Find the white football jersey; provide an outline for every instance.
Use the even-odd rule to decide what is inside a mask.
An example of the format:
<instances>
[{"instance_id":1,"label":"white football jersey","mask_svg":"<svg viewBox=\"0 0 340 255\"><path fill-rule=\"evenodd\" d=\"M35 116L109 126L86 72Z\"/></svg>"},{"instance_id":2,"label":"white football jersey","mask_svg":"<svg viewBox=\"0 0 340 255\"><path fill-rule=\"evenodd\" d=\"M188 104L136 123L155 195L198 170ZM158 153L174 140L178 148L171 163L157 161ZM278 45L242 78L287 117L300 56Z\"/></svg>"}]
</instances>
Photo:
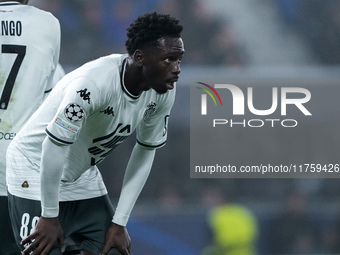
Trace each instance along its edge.
<instances>
[{"instance_id":1,"label":"white football jersey","mask_svg":"<svg viewBox=\"0 0 340 255\"><path fill-rule=\"evenodd\" d=\"M58 64L55 71L53 78L53 86L62 79L65 75L65 71L61 65L59 64ZM48 95L50 91L51 93L52 88L44 93L46 94L44 95Z\"/></svg>"},{"instance_id":2,"label":"white football jersey","mask_svg":"<svg viewBox=\"0 0 340 255\"><path fill-rule=\"evenodd\" d=\"M7 171L8 189L11 194L30 199L40 199L39 178L39 164L41 156L42 142L46 135L58 142L69 145L65 160L59 197L60 201L77 200L100 196L107 193L102 178L99 182L96 164L100 162L118 145L122 142L136 130L137 142L144 146L155 148L162 147L166 143L168 119L175 97L175 89L161 95L150 89L137 97L130 94L123 83L127 55L112 54L98 59L88 63L68 74L58 83L49 96L24 127L17 135L9 147L7 155ZM85 176L81 175L88 169Z\"/></svg>"},{"instance_id":3,"label":"white football jersey","mask_svg":"<svg viewBox=\"0 0 340 255\"><path fill-rule=\"evenodd\" d=\"M23 5L16 2L4 2L0 4L0 195L7 195L5 183L5 164L6 150L9 144L22 126L43 101L44 97L44 92L50 91L53 85L52 80L59 59L60 45L60 28L59 21L50 13L31 6Z\"/></svg>"}]
</instances>

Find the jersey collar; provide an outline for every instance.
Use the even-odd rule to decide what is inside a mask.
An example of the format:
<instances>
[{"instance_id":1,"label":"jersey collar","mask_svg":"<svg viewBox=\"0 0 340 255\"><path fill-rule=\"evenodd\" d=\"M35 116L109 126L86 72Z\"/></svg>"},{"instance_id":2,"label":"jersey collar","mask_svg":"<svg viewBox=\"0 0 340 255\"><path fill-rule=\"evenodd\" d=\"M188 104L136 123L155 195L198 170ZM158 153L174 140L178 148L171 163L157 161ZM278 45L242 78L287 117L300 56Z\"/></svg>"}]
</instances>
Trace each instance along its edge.
<instances>
[{"instance_id":1,"label":"jersey collar","mask_svg":"<svg viewBox=\"0 0 340 255\"><path fill-rule=\"evenodd\" d=\"M17 5L21 5L21 3L13 1L11 2L2 2L1 1L0 6L4 6Z\"/></svg>"},{"instance_id":2,"label":"jersey collar","mask_svg":"<svg viewBox=\"0 0 340 255\"><path fill-rule=\"evenodd\" d=\"M126 67L127 58L125 58L123 62L120 76L121 80L121 85L124 92L127 96L135 100L139 98L140 96L141 95L136 96L130 93L127 89L124 83L124 79Z\"/></svg>"}]
</instances>

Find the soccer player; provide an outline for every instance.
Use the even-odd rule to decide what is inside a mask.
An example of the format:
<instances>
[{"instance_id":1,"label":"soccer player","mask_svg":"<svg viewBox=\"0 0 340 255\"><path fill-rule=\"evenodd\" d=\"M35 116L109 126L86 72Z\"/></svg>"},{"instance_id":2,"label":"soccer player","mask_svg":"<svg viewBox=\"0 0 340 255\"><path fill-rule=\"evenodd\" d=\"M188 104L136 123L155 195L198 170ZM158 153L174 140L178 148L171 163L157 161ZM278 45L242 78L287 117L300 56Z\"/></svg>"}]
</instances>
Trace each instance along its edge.
<instances>
[{"instance_id":1,"label":"soccer player","mask_svg":"<svg viewBox=\"0 0 340 255\"><path fill-rule=\"evenodd\" d=\"M123 255L129 255L131 242L126 227L132 209L148 177L154 158L156 149L161 147L166 143L169 116L175 97L175 90L180 71L180 63L185 50L181 36L182 26L177 18L153 12L145 14L137 18L127 29L127 37L126 46L128 54L114 54L94 60L67 74L56 86L48 97L13 140L7 151L7 180L9 195L9 204L16 240L23 238L22 243L25 247L22 254L59 254L64 239L71 240L86 254L110 254L114 247ZM135 129L137 141L132 151L125 173L118 204L114 212L107 191L96 166L118 145L126 139ZM120 171L114 168L110 171Z\"/></svg>"},{"instance_id":2,"label":"soccer player","mask_svg":"<svg viewBox=\"0 0 340 255\"><path fill-rule=\"evenodd\" d=\"M53 86L52 80L59 59L60 43L60 28L59 21L50 13L41 10L31 6L27 6L27 0L8 1L0 0L0 231L0 255L19 254L20 251L14 240L12 229L8 212L8 203L5 172L6 170L5 163L7 147L19 130L32 114L37 109Z\"/></svg>"}]
</instances>

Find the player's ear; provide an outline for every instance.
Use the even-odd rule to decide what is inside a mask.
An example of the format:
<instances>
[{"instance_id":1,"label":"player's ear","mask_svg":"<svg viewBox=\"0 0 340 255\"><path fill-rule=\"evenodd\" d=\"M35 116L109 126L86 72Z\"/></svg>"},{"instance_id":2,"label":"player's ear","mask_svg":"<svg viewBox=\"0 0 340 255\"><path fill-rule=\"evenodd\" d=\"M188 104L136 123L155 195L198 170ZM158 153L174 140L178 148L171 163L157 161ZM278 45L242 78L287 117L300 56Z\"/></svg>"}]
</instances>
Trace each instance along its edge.
<instances>
[{"instance_id":1,"label":"player's ear","mask_svg":"<svg viewBox=\"0 0 340 255\"><path fill-rule=\"evenodd\" d=\"M143 57L143 52L141 50L137 49L133 55L134 61L138 66L142 66L143 65L144 55Z\"/></svg>"}]
</instances>

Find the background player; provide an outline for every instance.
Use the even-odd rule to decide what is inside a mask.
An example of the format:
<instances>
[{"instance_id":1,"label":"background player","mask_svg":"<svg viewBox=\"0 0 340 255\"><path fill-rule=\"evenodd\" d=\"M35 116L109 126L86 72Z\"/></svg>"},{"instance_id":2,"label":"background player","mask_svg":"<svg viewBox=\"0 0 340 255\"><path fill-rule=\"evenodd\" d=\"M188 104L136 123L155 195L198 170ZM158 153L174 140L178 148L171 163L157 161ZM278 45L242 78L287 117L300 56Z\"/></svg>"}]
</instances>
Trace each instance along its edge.
<instances>
[{"instance_id":1,"label":"background player","mask_svg":"<svg viewBox=\"0 0 340 255\"><path fill-rule=\"evenodd\" d=\"M8 145L19 130L41 103L47 94L51 89L53 84L52 79L59 59L60 43L60 28L58 20L50 13L41 10L31 6L27 6L28 0L16 1L10 1L0 0L0 116L0 208L0 241L1 239L0 252L1 255L10 254L18 254L18 247L15 245L8 213L8 208L7 191L5 181L5 158Z\"/></svg>"},{"instance_id":2,"label":"background player","mask_svg":"<svg viewBox=\"0 0 340 255\"><path fill-rule=\"evenodd\" d=\"M7 152L7 177L13 228L18 230L15 234L17 240L24 238L22 242L26 247L23 253L28 255L32 250L34 255L44 253L59 254L64 235L68 240L73 239L85 253L107 254L111 247L116 247L123 254L130 254L130 238L125 227L132 209L149 174L155 154L155 149L163 146L166 142L168 119L175 97L175 87L180 71L180 61L184 52L184 46L180 35L182 28L178 20L167 15L151 13L140 17L131 24L128 30L126 45L129 55L115 54L92 61L65 76L56 86L51 94L14 139ZM114 214L103 180L98 181L98 172L96 164L102 161L113 149L130 135L136 129L137 142L131 154L126 170L117 209ZM38 220L35 230L26 239L19 229L28 230ZM82 178L84 171L88 177ZM23 226L23 217L26 221Z\"/></svg>"}]
</instances>

